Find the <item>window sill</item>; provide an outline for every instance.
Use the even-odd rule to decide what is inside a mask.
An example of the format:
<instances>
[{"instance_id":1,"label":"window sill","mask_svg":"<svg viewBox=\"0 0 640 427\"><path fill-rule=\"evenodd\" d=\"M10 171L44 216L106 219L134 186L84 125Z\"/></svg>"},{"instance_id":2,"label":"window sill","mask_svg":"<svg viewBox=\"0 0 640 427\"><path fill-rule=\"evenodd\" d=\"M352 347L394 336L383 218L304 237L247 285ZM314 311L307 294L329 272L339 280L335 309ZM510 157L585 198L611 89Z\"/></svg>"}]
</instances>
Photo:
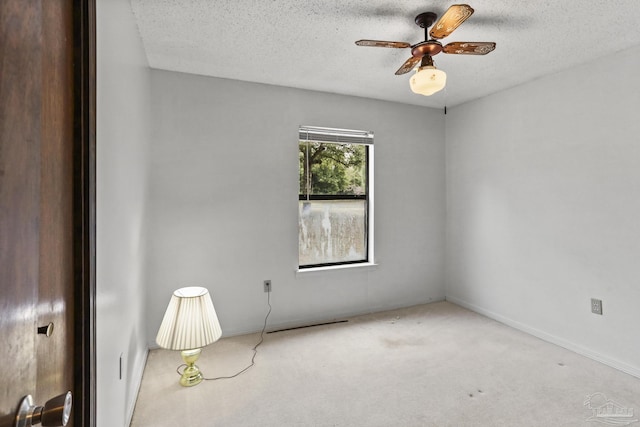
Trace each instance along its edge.
<instances>
[{"instance_id":1,"label":"window sill","mask_svg":"<svg viewBox=\"0 0 640 427\"><path fill-rule=\"evenodd\" d=\"M359 268L374 268L378 266L378 263L365 262L364 263L348 264L339 265L331 266L315 267L299 269L296 270L296 274L301 274L317 272L328 271L341 270Z\"/></svg>"}]
</instances>

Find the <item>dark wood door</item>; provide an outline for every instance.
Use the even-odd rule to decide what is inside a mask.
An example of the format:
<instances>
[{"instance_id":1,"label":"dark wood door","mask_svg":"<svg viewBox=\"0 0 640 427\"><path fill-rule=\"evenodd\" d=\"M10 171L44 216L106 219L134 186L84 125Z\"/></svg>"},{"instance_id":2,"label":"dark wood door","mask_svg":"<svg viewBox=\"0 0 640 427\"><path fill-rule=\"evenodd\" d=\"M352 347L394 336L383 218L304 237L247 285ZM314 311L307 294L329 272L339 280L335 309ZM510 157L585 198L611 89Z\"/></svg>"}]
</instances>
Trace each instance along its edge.
<instances>
[{"instance_id":1,"label":"dark wood door","mask_svg":"<svg viewBox=\"0 0 640 427\"><path fill-rule=\"evenodd\" d=\"M68 391L74 391L74 407L83 410L85 396L77 396L76 390L88 389L82 353L77 347L88 343L73 322L83 322L87 312L82 291L76 301L76 292L84 286L85 278L78 272L78 243L85 240L78 200L78 163L81 144L79 126L83 107L79 101L79 74L87 68L78 63L78 7L74 0L1 0L0 5L0 344L0 427L14 425L13 416L21 398L31 394L36 404L42 405L51 398ZM38 333L38 327L53 325L50 335ZM69 425L82 425L82 419L73 416Z\"/></svg>"}]
</instances>

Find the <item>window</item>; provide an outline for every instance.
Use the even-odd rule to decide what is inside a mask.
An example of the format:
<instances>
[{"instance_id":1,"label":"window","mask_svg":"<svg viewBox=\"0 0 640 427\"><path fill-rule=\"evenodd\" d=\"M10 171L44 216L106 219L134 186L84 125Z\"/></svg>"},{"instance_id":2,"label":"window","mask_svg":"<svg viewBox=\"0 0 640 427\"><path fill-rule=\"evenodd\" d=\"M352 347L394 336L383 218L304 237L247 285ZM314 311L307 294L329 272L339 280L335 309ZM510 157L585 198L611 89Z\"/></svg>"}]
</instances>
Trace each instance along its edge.
<instances>
[{"instance_id":1,"label":"window","mask_svg":"<svg viewBox=\"0 0 640 427\"><path fill-rule=\"evenodd\" d=\"M347 264L365 263L373 261L372 227L373 219L372 175L373 155L373 132L302 126L299 131L299 269Z\"/></svg>"}]
</instances>

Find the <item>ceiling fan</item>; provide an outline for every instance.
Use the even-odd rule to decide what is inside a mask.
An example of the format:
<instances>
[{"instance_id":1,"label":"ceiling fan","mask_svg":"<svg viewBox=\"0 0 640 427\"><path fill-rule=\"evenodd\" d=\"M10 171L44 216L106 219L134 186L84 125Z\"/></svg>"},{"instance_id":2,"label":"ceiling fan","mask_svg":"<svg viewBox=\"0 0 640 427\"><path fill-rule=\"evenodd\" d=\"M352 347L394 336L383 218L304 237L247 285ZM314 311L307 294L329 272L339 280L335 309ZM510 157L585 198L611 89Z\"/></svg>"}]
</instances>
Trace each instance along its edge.
<instances>
[{"instance_id":1,"label":"ceiling fan","mask_svg":"<svg viewBox=\"0 0 640 427\"><path fill-rule=\"evenodd\" d=\"M394 74L399 75L405 74L421 63L416 73L410 80L411 88L414 92L428 96L444 88L446 81L446 75L443 71L436 69L432 57L442 52L447 54L484 55L494 50L497 44L493 42L453 42L443 46L439 40L448 36L467 19L473 14L474 9L466 4L453 5L436 21L437 15L433 12L420 13L415 19L415 23L425 30L425 41L412 45L406 42L371 40L359 40L354 43L359 46L398 48L411 48L411 56ZM431 31L427 30L433 25Z\"/></svg>"}]
</instances>

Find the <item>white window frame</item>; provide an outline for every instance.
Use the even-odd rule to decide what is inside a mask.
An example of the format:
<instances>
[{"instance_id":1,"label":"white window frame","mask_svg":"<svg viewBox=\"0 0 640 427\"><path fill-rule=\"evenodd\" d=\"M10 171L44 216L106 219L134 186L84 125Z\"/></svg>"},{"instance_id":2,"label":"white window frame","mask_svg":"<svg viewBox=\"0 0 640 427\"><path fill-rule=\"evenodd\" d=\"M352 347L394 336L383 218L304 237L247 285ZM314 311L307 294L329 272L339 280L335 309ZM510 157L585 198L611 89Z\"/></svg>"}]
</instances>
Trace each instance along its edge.
<instances>
[{"instance_id":1,"label":"white window frame","mask_svg":"<svg viewBox=\"0 0 640 427\"><path fill-rule=\"evenodd\" d=\"M345 143L367 145L368 152L367 161L367 234L367 259L360 262L351 262L339 263L328 265L309 267L300 266L298 257L298 273L310 272L375 266L374 249L375 235L374 237L375 211L375 206L374 197L375 193L374 166L375 161L373 140L374 136L373 132L369 131L309 126L299 126L299 133L298 144L302 142ZM298 241L298 255L299 253L299 239Z\"/></svg>"}]
</instances>

